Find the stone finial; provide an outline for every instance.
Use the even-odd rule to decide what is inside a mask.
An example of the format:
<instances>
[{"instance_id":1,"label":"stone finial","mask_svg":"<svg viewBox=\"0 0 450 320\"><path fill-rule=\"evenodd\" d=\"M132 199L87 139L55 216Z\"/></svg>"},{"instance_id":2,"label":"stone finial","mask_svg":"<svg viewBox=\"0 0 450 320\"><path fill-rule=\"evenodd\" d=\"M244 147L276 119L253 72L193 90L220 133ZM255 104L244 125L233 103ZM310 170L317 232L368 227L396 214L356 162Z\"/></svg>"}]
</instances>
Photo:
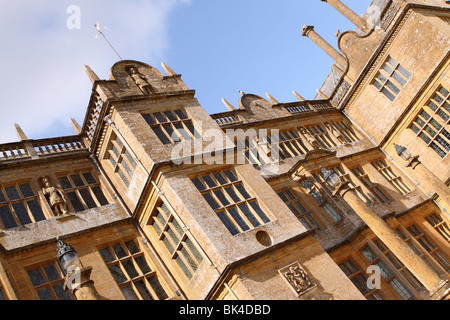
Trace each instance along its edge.
<instances>
[{"instance_id":1,"label":"stone finial","mask_svg":"<svg viewBox=\"0 0 450 320\"><path fill-rule=\"evenodd\" d=\"M229 111L233 111L236 110L226 99L222 98L222 101Z\"/></svg>"},{"instance_id":2,"label":"stone finial","mask_svg":"<svg viewBox=\"0 0 450 320\"><path fill-rule=\"evenodd\" d=\"M332 46L323 38L315 31L313 26L309 26L305 25L302 29L302 36L306 36L310 39L317 45L326 53L337 63L343 67L347 66L347 59L338 51Z\"/></svg>"},{"instance_id":3,"label":"stone finial","mask_svg":"<svg viewBox=\"0 0 450 320\"><path fill-rule=\"evenodd\" d=\"M166 63L162 62L161 61L161 65L164 70L168 76L172 76L176 75L176 72L167 65Z\"/></svg>"},{"instance_id":4,"label":"stone finial","mask_svg":"<svg viewBox=\"0 0 450 320\"><path fill-rule=\"evenodd\" d=\"M324 94L321 90L317 89L316 90L317 92L320 97L325 100L329 99L329 97Z\"/></svg>"},{"instance_id":5,"label":"stone finial","mask_svg":"<svg viewBox=\"0 0 450 320\"><path fill-rule=\"evenodd\" d=\"M293 90L292 92L297 99L301 102L305 101L305 100L300 94Z\"/></svg>"},{"instance_id":6,"label":"stone finial","mask_svg":"<svg viewBox=\"0 0 450 320\"><path fill-rule=\"evenodd\" d=\"M245 94L245 92L244 92L240 90L239 89L239 94L240 92L241 96L244 96Z\"/></svg>"},{"instance_id":7,"label":"stone finial","mask_svg":"<svg viewBox=\"0 0 450 320\"><path fill-rule=\"evenodd\" d=\"M307 36L308 32L312 30L314 30L314 26L312 26L304 25L302 28L302 36Z\"/></svg>"},{"instance_id":8,"label":"stone finial","mask_svg":"<svg viewBox=\"0 0 450 320\"><path fill-rule=\"evenodd\" d=\"M352 10L339 0L322 0L320 1L325 2L329 4L333 7L345 17L351 21L354 24L361 30L365 33L368 34L370 31L365 20L359 16Z\"/></svg>"},{"instance_id":9,"label":"stone finial","mask_svg":"<svg viewBox=\"0 0 450 320\"><path fill-rule=\"evenodd\" d=\"M279 102L272 96L268 93L266 93L267 98L270 100L273 105L279 104Z\"/></svg>"},{"instance_id":10,"label":"stone finial","mask_svg":"<svg viewBox=\"0 0 450 320\"><path fill-rule=\"evenodd\" d=\"M74 118L70 118L70 121L72 126L74 130L77 135L81 133L82 132L82 128L81 127L78 123Z\"/></svg>"},{"instance_id":11,"label":"stone finial","mask_svg":"<svg viewBox=\"0 0 450 320\"><path fill-rule=\"evenodd\" d=\"M100 79L96 74L89 66L85 65L84 66L85 71L89 78L92 84L95 81L101 80Z\"/></svg>"},{"instance_id":12,"label":"stone finial","mask_svg":"<svg viewBox=\"0 0 450 320\"><path fill-rule=\"evenodd\" d=\"M21 128L16 122L14 125L17 136L20 141L24 140L28 140L28 138L24 132Z\"/></svg>"}]
</instances>

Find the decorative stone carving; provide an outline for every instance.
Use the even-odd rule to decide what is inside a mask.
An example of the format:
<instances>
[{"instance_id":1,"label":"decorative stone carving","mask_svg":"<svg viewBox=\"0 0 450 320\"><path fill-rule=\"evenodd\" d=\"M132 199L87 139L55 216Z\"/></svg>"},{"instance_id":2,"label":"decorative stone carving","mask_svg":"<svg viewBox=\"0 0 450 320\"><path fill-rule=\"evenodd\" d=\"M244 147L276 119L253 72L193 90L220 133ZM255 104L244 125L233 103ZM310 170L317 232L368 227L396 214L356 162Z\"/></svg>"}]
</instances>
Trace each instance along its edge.
<instances>
[{"instance_id":1,"label":"decorative stone carving","mask_svg":"<svg viewBox=\"0 0 450 320\"><path fill-rule=\"evenodd\" d=\"M63 190L51 185L48 177L42 177L41 179L42 191L45 196L48 196L49 203L55 215L55 216L64 215L68 213L67 204L66 198Z\"/></svg>"},{"instance_id":2,"label":"decorative stone carving","mask_svg":"<svg viewBox=\"0 0 450 320\"><path fill-rule=\"evenodd\" d=\"M297 262L278 271L282 275L292 288L299 296L305 293L314 287L315 285L310 278L305 270L301 266L298 262Z\"/></svg>"},{"instance_id":3,"label":"decorative stone carving","mask_svg":"<svg viewBox=\"0 0 450 320\"><path fill-rule=\"evenodd\" d=\"M316 138L307 131L306 128L302 127L300 127L300 131L301 133L312 147L316 149L320 149L321 148L316 139Z\"/></svg>"},{"instance_id":4,"label":"decorative stone carving","mask_svg":"<svg viewBox=\"0 0 450 320\"><path fill-rule=\"evenodd\" d=\"M333 136L335 136L341 144L346 144L346 142L342 134L330 124L328 123L326 123L325 126Z\"/></svg>"},{"instance_id":5,"label":"decorative stone carving","mask_svg":"<svg viewBox=\"0 0 450 320\"><path fill-rule=\"evenodd\" d=\"M136 84L144 94L150 94L154 92L151 86L148 82L145 76L140 73L139 73L138 69L134 67L130 67L129 70L130 75Z\"/></svg>"}]
</instances>

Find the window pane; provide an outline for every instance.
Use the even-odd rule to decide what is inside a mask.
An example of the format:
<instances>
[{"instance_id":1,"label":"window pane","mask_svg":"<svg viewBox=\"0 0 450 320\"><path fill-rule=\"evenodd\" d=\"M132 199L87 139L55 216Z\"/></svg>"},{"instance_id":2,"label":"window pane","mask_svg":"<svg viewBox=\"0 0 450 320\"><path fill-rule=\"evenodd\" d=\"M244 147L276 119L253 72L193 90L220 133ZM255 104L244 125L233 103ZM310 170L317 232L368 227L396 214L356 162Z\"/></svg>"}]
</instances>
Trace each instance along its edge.
<instances>
[{"instance_id":1,"label":"window pane","mask_svg":"<svg viewBox=\"0 0 450 320\"><path fill-rule=\"evenodd\" d=\"M141 271L144 275L151 272L152 271L147 262L144 256L142 255L140 256L135 258L135 260Z\"/></svg>"},{"instance_id":2,"label":"window pane","mask_svg":"<svg viewBox=\"0 0 450 320\"><path fill-rule=\"evenodd\" d=\"M9 208L9 206L0 206L0 218L2 219L4 226L6 229L13 228L17 226L17 224L15 221Z\"/></svg>"},{"instance_id":3,"label":"window pane","mask_svg":"<svg viewBox=\"0 0 450 320\"><path fill-rule=\"evenodd\" d=\"M113 255L110 251L109 248L105 248L100 250L99 251L102 257L106 264L107 263L114 261L115 259Z\"/></svg>"},{"instance_id":4,"label":"window pane","mask_svg":"<svg viewBox=\"0 0 450 320\"><path fill-rule=\"evenodd\" d=\"M112 275L118 284L125 282L127 279L120 268L118 264L116 264L108 267Z\"/></svg>"},{"instance_id":5,"label":"window pane","mask_svg":"<svg viewBox=\"0 0 450 320\"><path fill-rule=\"evenodd\" d=\"M212 196L210 193L206 193L202 195L211 207L214 210L218 209L220 206L217 202Z\"/></svg>"},{"instance_id":6,"label":"window pane","mask_svg":"<svg viewBox=\"0 0 450 320\"><path fill-rule=\"evenodd\" d=\"M89 209L97 207L97 206L90 193L88 189L79 189L79 192L85 203L88 207Z\"/></svg>"},{"instance_id":7,"label":"window pane","mask_svg":"<svg viewBox=\"0 0 450 320\"><path fill-rule=\"evenodd\" d=\"M83 186L84 184L83 180L82 180L80 175L76 174L77 175L72 175L70 176L75 185L75 186L80 187L78 186Z\"/></svg>"},{"instance_id":8,"label":"window pane","mask_svg":"<svg viewBox=\"0 0 450 320\"><path fill-rule=\"evenodd\" d=\"M206 188L200 180L199 178L195 178L191 179L191 180L200 192L201 191L202 191L206 189Z\"/></svg>"},{"instance_id":9,"label":"window pane","mask_svg":"<svg viewBox=\"0 0 450 320\"><path fill-rule=\"evenodd\" d=\"M260 207L258 203L255 201L251 201L253 202L250 202L251 207L252 207L264 223L266 223L270 222L270 220Z\"/></svg>"},{"instance_id":10,"label":"window pane","mask_svg":"<svg viewBox=\"0 0 450 320\"><path fill-rule=\"evenodd\" d=\"M28 224L32 222L25 207L23 203L17 203L12 205L15 212L22 226L23 225Z\"/></svg>"},{"instance_id":11,"label":"window pane","mask_svg":"<svg viewBox=\"0 0 450 320\"><path fill-rule=\"evenodd\" d=\"M217 214L219 218L232 235L235 235L239 233L239 232L234 225L227 216L224 211L221 211L217 213Z\"/></svg>"},{"instance_id":12,"label":"window pane","mask_svg":"<svg viewBox=\"0 0 450 320\"><path fill-rule=\"evenodd\" d=\"M176 121L177 119L174 114L170 111L168 111L164 112L164 113L169 120L170 121Z\"/></svg>"},{"instance_id":13,"label":"window pane","mask_svg":"<svg viewBox=\"0 0 450 320\"><path fill-rule=\"evenodd\" d=\"M40 270L41 269L33 269L35 270L28 271L28 276L29 276L32 283L35 287L45 283L45 280Z\"/></svg>"},{"instance_id":14,"label":"window pane","mask_svg":"<svg viewBox=\"0 0 450 320\"><path fill-rule=\"evenodd\" d=\"M4 196L2 191L1 190L0 188L0 203L6 202L6 200Z\"/></svg>"},{"instance_id":15,"label":"window pane","mask_svg":"<svg viewBox=\"0 0 450 320\"><path fill-rule=\"evenodd\" d=\"M9 199L11 201L20 199L20 196L15 186L11 186L13 187L6 187L5 189L7 196Z\"/></svg>"},{"instance_id":16,"label":"window pane","mask_svg":"<svg viewBox=\"0 0 450 320\"><path fill-rule=\"evenodd\" d=\"M181 110L175 110L174 112L176 113L180 120L188 119L185 113Z\"/></svg>"},{"instance_id":17,"label":"window pane","mask_svg":"<svg viewBox=\"0 0 450 320\"><path fill-rule=\"evenodd\" d=\"M159 126L155 127L152 127L152 128L154 132L163 144L170 144L171 142L163 132Z\"/></svg>"},{"instance_id":18,"label":"window pane","mask_svg":"<svg viewBox=\"0 0 450 320\"><path fill-rule=\"evenodd\" d=\"M235 191L234 187L230 186L231 187L226 187L225 189L228 194L232 199L235 203L241 201L241 199L237 194Z\"/></svg>"},{"instance_id":19,"label":"window pane","mask_svg":"<svg viewBox=\"0 0 450 320\"><path fill-rule=\"evenodd\" d=\"M139 249L136 244L133 240L132 240L125 242L125 245L131 254L135 254L139 252L140 252Z\"/></svg>"},{"instance_id":20,"label":"window pane","mask_svg":"<svg viewBox=\"0 0 450 320\"><path fill-rule=\"evenodd\" d=\"M143 299L144 300L155 300L146 286L143 280L139 280L134 283L139 293Z\"/></svg>"},{"instance_id":21,"label":"window pane","mask_svg":"<svg viewBox=\"0 0 450 320\"><path fill-rule=\"evenodd\" d=\"M66 194L68 198L75 210L77 212L85 210L85 209L78 197L76 193L74 192L70 192Z\"/></svg>"},{"instance_id":22,"label":"window pane","mask_svg":"<svg viewBox=\"0 0 450 320\"><path fill-rule=\"evenodd\" d=\"M60 279L61 277L58 271L54 265L52 263L51 265L45 266L43 268L48 280L51 282L52 281L54 281Z\"/></svg>"},{"instance_id":23,"label":"window pane","mask_svg":"<svg viewBox=\"0 0 450 320\"><path fill-rule=\"evenodd\" d=\"M214 193L219 200L222 204L224 206L226 206L230 204L229 200L227 199L222 190L215 190Z\"/></svg>"},{"instance_id":24,"label":"window pane","mask_svg":"<svg viewBox=\"0 0 450 320\"><path fill-rule=\"evenodd\" d=\"M47 288L44 288L37 290L38 295L40 300L54 300L54 298L51 293L49 288L45 287Z\"/></svg>"},{"instance_id":25,"label":"window pane","mask_svg":"<svg viewBox=\"0 0 450 320\"><path fill-rule=\"evenodd\" d=\"M45 217L42 211L41 207L37 201L38 200L32 200L27 202L29 208L36 222L39 221L45 220Z\"/></svg>"},{"instance_id":26,"label":"window pane","mask_svg":"<svg viewBox=\"0 0 450 320\"><path fill-rule=\"evenodd\" d=\"M236 208L231 208L228 210L230 214L239 227L244 231L246 231L250 229L246 222L245 222L239 214Z\"/></svg>"},{"instance_id":27,"label":"window pane","mask_svg":"<svg viewBox=\"0 0 450 320\"><path fill-rule=\"evenodd\" d=\"M217 186L216 182L210 177L212 176L207 175L202 177L204 178L203 179L210 188L212 188Z\"/></svg>"},{"instance_id":28,"label":"window pane","mask_svg":"<svg viewBox=\"0 0 450 320\"><path fill-rule=\"evenodd\" d=\"M131 279L135 278L139 276L139 274L130 258L129 260L123 261L122 264L130 279Z\"/></svg>"},{"instance_id":29,"label":"window pane","mask_svg":"<svg viewBox=\"0 0 450 320\"><path fill-rule=\"evenodd\" d=\"M168 297L166 293L162 287L157 277L156 276L152 276L147 278L148 282L149 280L150 285L154 291L159 300L164 300L168 298Z\"/></svg>"},{"instance_id":30,"label":"window pane","mask_svg":"<svg viewBox=\"0 0 450 320\"><path fill-rule=\"evenodd\" d=\"M93 176L90 172L86 172L88 173L83 173L83 175L85 179L88 183L89 184L96 184L97 182Z\"/></svg>"},{"instance_id":31,"label":"window pane","mask_svg":"<svg viewBox=\"0 0 450 320\"><path fill-rule=\"evenodd\" d=\"M128 285L121 287L121 290L124 295L127 301L128 300L139 300L139 299L131 286L132 285Z\"/></svg>"},{"instance_id":32,"label":"window pane","mask_svg":"<svg viewBox=\"0 0 450 320\"><path fill-rule=\"evenodd\" d=\"M22 193L22 194L25 198L34 196L34 194L31 188L28 184L22 184L24 185L20 185L19 187Z\"/></svg>"},{"instance_id":33,"label":"window pane","mask_svg":"<svg viewBox=\"0 0 450 320\"><path fill-rule=\"evenodd\" d=\"M231 171L227 170L225 171L224 172L225 175L230 181L231 182L237 181L237 178L236 177Z\"/></svg>"},{"instance_id":34,"label":"window pane","mask_svg":"<svg viewBox=\"0 0 450 320\"><path fill-rule=\"evenodd\" d=\"M244 203L240 205L239 206L240 209L253 226L254 227L256 227L260 225L260 222L258 221L250 210L247 204L248 203Z\"/></svg>"},{"instance_id":35,"label":"window pane","mask_svg":"<svg viewBox=\"0 0 450 320\"><path fill-rule=\"evenodd\" d=\"M151 125L156 123L153 118L150 114L142 114L142 115L148 124Z\"/></svg>"},{"instance_id":36,"label":"window pane","mask_svg":"<svg viewBox=\"0 0 450 320\"><path fill-rule=\"evenodd\" d=\"M120 243L113 246L112 247L116 255L119 259L124 257L128 256L128 255Z\"/></svg>"},{"instance_id":37,"label":"window pane","mask_svg":"<svg viewBox=\"0 0 450 320\"><path fill-rule=\"evenodd\" d=\"M101 187L93 187L92 190L101 206L109 204L108 200L107 200L102 191L100 188Z\"/></svg>"},{"instance_id":38,"label":"window pane","mask_svg":"<svg viewBox=\"0 0 450 320\"><path fill-rule=\"evenodd\" d=\"M54 285L53 284L53 289L59 301L60 300L72 300L71 296L70 295L67 291L63 289L63 283L61 282Z\"/></svg>"},{"instance_id":39,"label":"window pane","mask_svg":"<svg viewBox=\"0 0 450 320\"><path fill-rule=\"evenodd\" d=\"M250 199L251 197L246 190L242 184L239 184L235 185L235 186L243 197L246 199Z\"/></svg>"}]
</instances>

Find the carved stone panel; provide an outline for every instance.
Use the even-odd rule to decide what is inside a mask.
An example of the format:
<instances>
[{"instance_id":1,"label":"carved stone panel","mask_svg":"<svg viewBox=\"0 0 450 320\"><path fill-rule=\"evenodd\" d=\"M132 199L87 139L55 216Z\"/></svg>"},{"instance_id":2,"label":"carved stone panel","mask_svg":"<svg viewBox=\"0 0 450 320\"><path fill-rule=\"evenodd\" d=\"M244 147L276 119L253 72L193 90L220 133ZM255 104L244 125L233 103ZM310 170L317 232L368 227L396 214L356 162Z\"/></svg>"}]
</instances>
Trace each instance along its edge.
<instances>
[{"instance_id":1,"label":"carved stone panel","mask_svg":"<svg viewBox=\"0 0 450 320\"><path fill-rule=\"evenodd\" d=\"M298 296L300 296L309 291L316 286L313 282L310 277L302 266L297 262L296 262L284 268L279 270L280 275L282 276Z\"/></svg>"}]
</instances>

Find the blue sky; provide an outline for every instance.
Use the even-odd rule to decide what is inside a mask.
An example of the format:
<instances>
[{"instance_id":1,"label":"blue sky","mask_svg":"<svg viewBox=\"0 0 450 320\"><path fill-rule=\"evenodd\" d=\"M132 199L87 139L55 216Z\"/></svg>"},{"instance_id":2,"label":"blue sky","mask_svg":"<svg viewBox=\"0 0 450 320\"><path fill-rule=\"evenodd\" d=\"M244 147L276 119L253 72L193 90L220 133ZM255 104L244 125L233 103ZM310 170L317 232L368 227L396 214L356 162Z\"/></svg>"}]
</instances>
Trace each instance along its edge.
<instances>
[{"instance_id":1,"label":"blue sky","mask_svg":"<svg viewBox=\"0 0 450 320\"><path fill-rule=\"evenodd\" d=\"M355 30L355 26L328 4L318 0L285 0L279 1L259 0L229 1L205 0L69 0L20 0L10 1L0 0L0 93L2 97L0 125L0 143L18 141L13 126L17 122L31 140L74 133L69 121L72 116L82 125L92 87L83 69L84 64L89 65L103 80L108 78L110 67L119 59L103 39L96 39L95 21L107 26L105 34L123 59L139 60L148 63L162 71L161 62L165 62L178 73L183 74L183 79L190 88L196 90L196 96L202 106L210 113L227 111L220 99L225 98L236 107L240 95L238 90L263 96L268 92L280 102L296 101L292 89L307 99L312 99L330 71L333 61L310 40L301 36L301 26L314 25L317 32L337 49L336 31ZM341 0L359 15L364 14L372 0ZM66 9L73 4L80 8L80 28L69 29L66 22L72 15Z\"/></svg>"}]
</instances>

